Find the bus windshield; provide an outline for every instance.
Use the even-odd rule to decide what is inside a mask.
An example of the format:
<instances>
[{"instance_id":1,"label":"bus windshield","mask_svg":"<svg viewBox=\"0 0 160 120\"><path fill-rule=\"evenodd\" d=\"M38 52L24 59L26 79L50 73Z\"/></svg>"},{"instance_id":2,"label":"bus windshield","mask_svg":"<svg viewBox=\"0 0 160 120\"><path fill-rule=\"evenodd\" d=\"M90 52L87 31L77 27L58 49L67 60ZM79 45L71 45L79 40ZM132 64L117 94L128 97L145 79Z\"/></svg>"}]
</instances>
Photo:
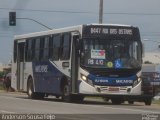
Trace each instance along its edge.
<instances>
[{"instance_id":1,"label":"bus windshield","mask_svg":"<svg viewBox=\"0 0 160 120\"><path fill-rule=\"evenodd\" d=\"M135 68L133 69L139 68L141 67L142 57L142 49L141 42L139 41L128 39L123 38L119 39L97 38L90 38L88 39L83 39L82 41L81 60L81 65L83 66L97 68L107 68L122 69L120 68L130 69Z\"/></svg>"}]
</instances>

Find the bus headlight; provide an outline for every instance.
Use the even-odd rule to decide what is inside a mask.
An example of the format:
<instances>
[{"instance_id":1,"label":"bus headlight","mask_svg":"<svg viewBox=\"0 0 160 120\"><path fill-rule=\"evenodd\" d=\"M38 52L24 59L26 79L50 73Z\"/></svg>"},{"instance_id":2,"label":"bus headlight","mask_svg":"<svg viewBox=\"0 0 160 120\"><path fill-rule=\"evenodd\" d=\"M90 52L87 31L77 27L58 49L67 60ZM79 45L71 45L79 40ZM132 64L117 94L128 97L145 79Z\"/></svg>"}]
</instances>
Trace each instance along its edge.
<instances>
[{"instance_id":1,"label":"bus headlight","mask_svg":"<svg viewBox=\"0 0 160 120\"><path fill-rule=\"evenodd\" d=\"M138 79L138 82L142 81L141 80L140 76Z\"/></svg>"},{"instance_id":2,"label":"bus headlight","mask_svg":"<svg viewBox=\"0 0 160 120\"><path fill-rule=\"evenodd\" d=\"M87 76L86 76L82 74L81 75L81 79L92 86L94 86L92 80L88 79Z\"/></svg>"},{"instance_id":3,"label":"bus headlight","mask_svg":"<svg viewBox=\"0 0 160 120\"><path fill-rule=\"evenodd\" d=\"M87 77L85 75L81 74L81 79L85 81L87 81Z\"/></svg>"}]
</instances>

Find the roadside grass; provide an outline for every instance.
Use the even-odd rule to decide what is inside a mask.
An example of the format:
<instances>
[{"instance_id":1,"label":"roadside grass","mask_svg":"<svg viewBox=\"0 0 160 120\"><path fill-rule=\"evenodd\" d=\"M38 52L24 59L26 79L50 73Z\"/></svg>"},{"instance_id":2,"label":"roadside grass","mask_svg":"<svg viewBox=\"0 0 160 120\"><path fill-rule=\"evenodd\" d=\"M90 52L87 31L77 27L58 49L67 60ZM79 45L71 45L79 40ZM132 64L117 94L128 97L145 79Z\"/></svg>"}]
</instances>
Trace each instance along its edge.
<instances>
[{"instance_id":1,"label":"roadside grass","mask_svg":"<svg viewBox=\"0 0 160 120\"><path fill-rule=\"evenodd\" d=\"M4 88L1 84L0 86L0 90L4 90Z\"/></svg>"},{"instance_id":2,"label":"roadside grass","mask_svg":"<svg viewBox=\"0 0 160 120\"><path fill-rule=\"evenodd\" d=\"M160 100L154 100L153 99L152 104L156 104L160 105Z\"/></svg>"},{"instance_id":3,"label":"roadside grass","mask_svg":"<svg viewBox=\"0 0 160 120\"><path fill-rule=\"evenodd\" d=\"M0 82L0 90L4 90L4 88L2 84Z\"/></svg>"}]
</instances>

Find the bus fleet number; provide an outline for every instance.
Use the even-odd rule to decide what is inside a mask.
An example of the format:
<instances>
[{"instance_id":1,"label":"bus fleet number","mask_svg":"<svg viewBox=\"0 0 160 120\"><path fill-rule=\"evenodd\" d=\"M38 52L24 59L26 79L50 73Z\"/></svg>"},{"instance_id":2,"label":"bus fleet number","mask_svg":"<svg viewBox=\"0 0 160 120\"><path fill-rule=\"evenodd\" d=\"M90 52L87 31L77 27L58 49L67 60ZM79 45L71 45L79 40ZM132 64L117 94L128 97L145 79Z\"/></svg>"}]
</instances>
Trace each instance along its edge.
<instances>
[{"instance_id":1,"label":"bus fleet number","mask_svg":"<svg viewBox=\"0 0 160 120\"><path fill-rule=\"evenodd\" d=\"M104 60L94 59L88 59L88 64L91 65L104 65Z\"/></svg>"}]
</instances>

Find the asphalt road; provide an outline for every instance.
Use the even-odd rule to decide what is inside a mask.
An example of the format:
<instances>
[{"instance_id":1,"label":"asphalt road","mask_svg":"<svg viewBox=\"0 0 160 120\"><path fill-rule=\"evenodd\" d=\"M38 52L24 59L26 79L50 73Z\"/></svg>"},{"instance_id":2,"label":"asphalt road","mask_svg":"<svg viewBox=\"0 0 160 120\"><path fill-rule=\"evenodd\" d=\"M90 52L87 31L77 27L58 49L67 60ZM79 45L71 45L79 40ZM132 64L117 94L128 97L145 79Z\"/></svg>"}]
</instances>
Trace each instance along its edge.
<instances>
[{"instance_id":1,"label":"asphalt road","mask_svg":"<svg viewBox=\"0 0 160 120\"><path fill-rule=\"evenodd\" d=\"M43 100L34 100L28 99L26 94L24 93L14 93L0 92L0 116L1 114L0 120L2 119L2 115L9 114L46 114L55 115L55 119L60 120L58 119L75 120L80 120L84 119L89 120L104 120L129 120L142 120L143 117L147 116L156 117L156 115L159 115L156 119L156 120L160 120L160 109L160 105L152 104L154 105L149 106L145 106L144 103L136 103L133 105L129 105L125 103L121 105L112 105L109 101L108 103L101 100L85 99L84 103L79 104L77 103L67 103L63 102L59 99L57 99L53 97L46 98ZM4 115L3 118L4 120Z\"/></svg>"}]
</instances>

